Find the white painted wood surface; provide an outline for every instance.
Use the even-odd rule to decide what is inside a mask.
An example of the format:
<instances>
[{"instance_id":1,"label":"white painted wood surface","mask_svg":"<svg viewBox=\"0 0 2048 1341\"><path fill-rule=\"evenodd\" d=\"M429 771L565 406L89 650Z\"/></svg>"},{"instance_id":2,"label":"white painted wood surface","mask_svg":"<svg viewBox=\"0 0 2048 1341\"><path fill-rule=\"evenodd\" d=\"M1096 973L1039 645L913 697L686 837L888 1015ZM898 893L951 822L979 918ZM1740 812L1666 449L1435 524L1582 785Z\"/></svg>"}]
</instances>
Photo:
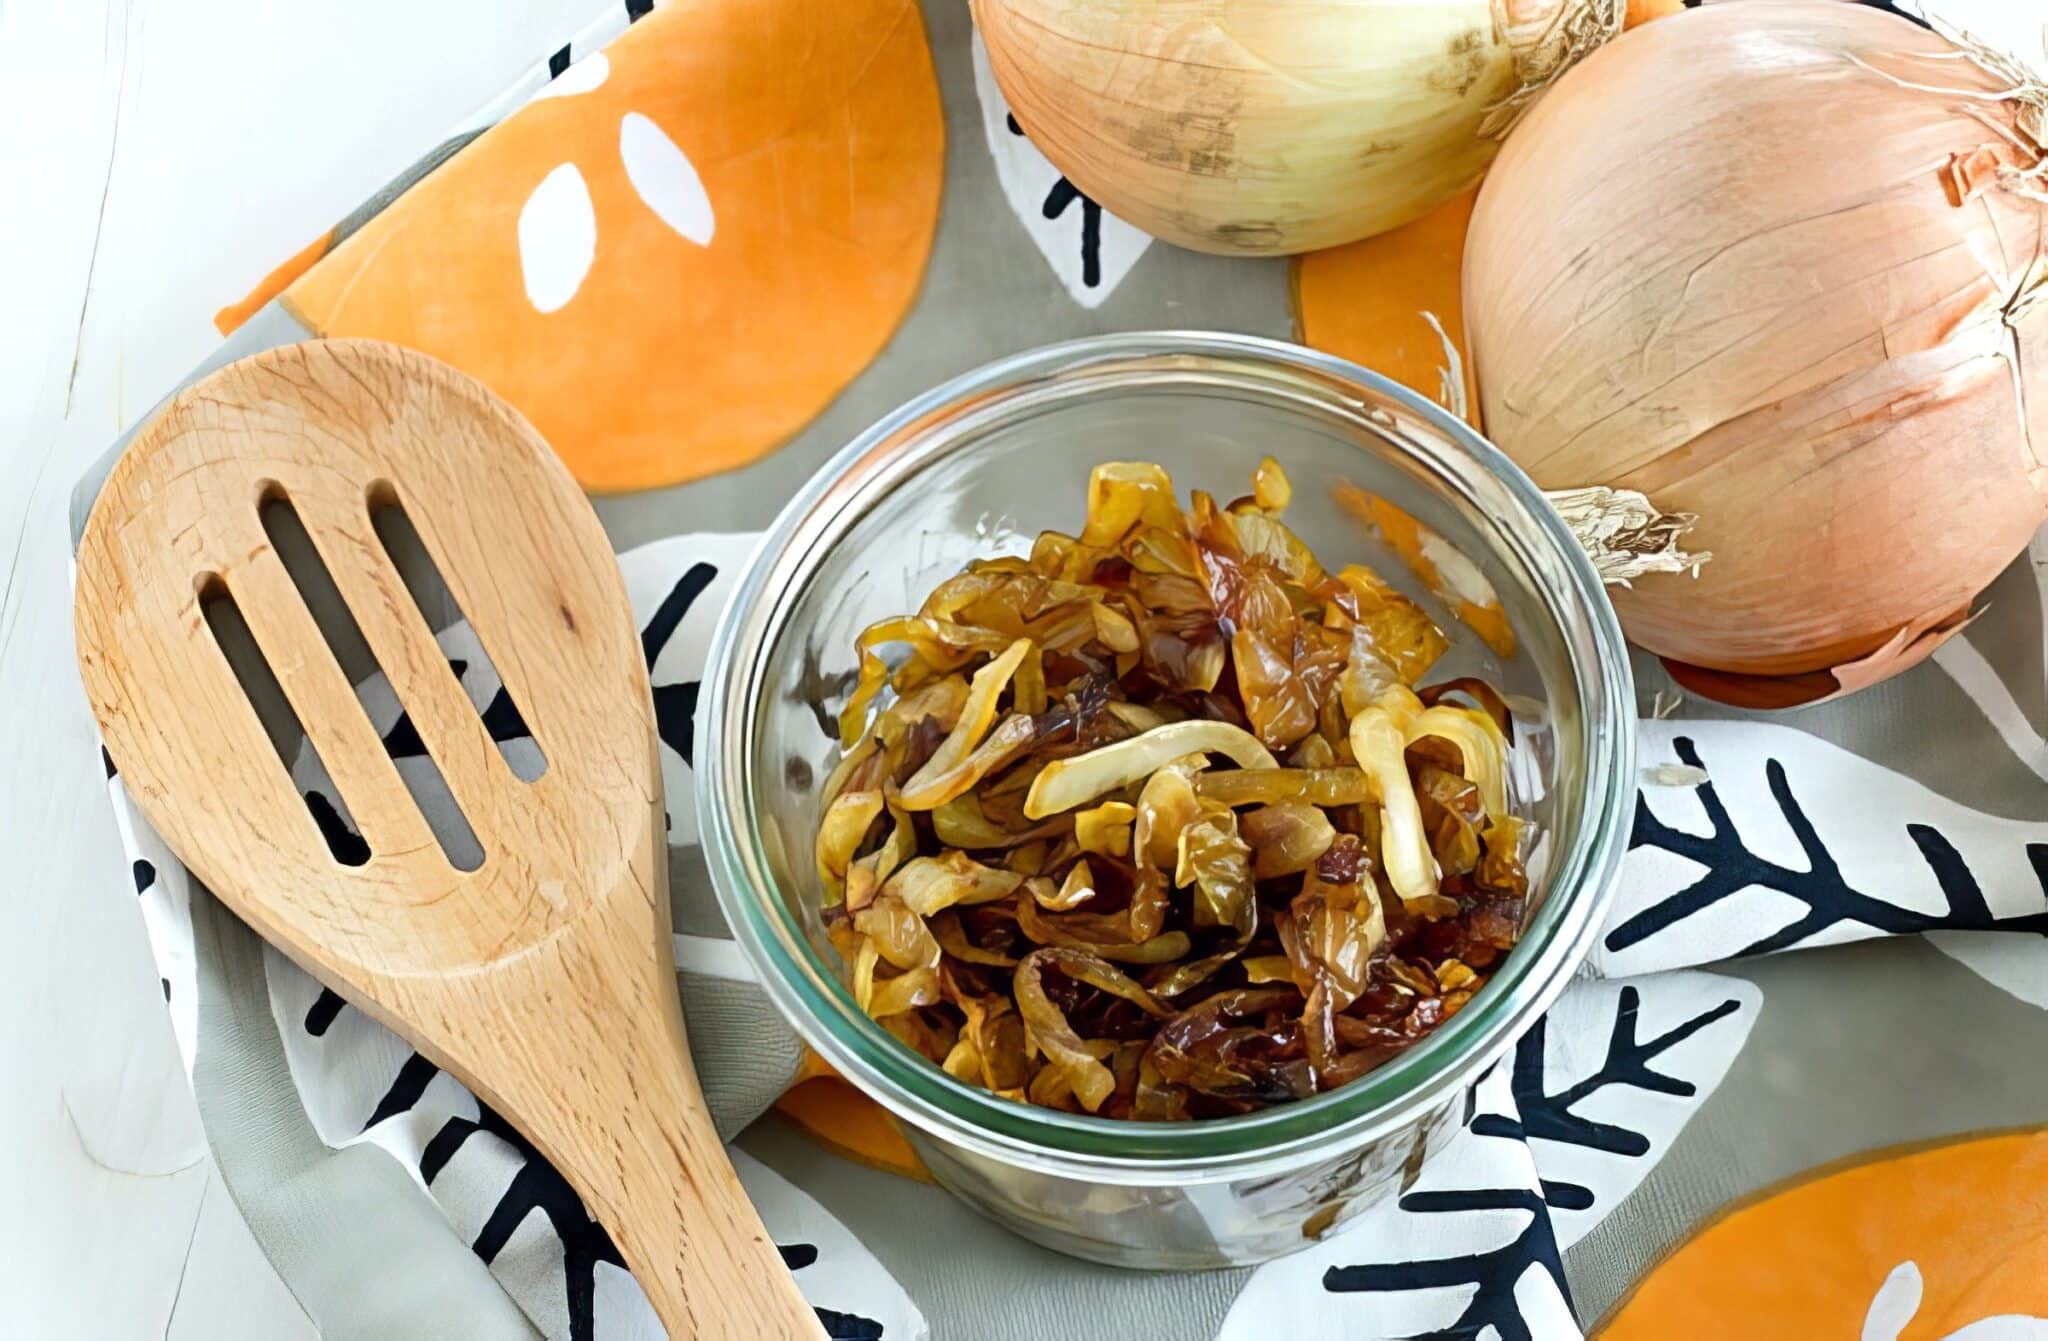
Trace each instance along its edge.
<instances>
[{"instance_id":1,"label":"white painted wood surface","mask_svg":"<svg viewBox=\"0 0 2048 1341\"><path fill-rule=\"evenodd\" d=\"M533 61L570 36L601 0L0 0L0 1110L0 1336L118 1341L128 1337L296 1339L313 1331L262 1255L214 1175L171 1039L117 843L71 653L65 516L70 485L85 465L217 343L211 313L360 202ZM1942 0L1940 10L2018 48L2038 50L2044 0Z\"/></svg>"},{"instance_id":2,"label":"white painted wood surface","mask_svg":"<svg viewBox=\"0 0 2048 1341\"><path fill-rule=\"evenodd\" d=\"M305 1338L313 1330L254 1242L213 1171L171 1038L109 810L71 651L66 512L70 485L89 461L217 343L211 314L345 214L524 69L570 36L603 0L8 0L0 4L0 566L0 1142L0 1336L50 1340Z\"/></svg>"}]
</instances>

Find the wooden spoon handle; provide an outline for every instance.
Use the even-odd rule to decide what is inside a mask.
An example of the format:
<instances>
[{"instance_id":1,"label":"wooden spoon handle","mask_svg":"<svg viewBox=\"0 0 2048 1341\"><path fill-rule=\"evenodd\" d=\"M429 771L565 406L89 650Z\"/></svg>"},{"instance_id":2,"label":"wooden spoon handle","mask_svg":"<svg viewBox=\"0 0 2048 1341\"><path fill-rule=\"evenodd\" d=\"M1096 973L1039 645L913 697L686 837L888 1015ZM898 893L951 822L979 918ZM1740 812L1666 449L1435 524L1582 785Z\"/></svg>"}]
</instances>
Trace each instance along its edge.
<instances>
[{"instance_id":1,"label":"wooden spoon handle","mask_svg":"<svg viewBox=\"0 0 2048 1341\"><path fill-rule=\"evenodd\" d=\"M789 1269L738 1180L688 1064L669 1062L663 1074L652 1068L608 1129L617 1137L613 1148L580 1172L587 1196L599 1207L619 1207L619 1213L599 1212L672 1338L762 1338L822 1338L825 1334L818 1316L797 1289ZM670 1058L687 1058L680 1018L673 1010L675 1035Z\"/></svg>"},{"instance_id":2,"label":"wooden spoon handle","mask_svg":"<svg viewBox=\"0 0 2048 1341\"><path fill-rule=\"evenodd\" d=\"M485 1097L513 1120L581 1195L592 1217L607 1228L673 1339L754 1341L825 1337L821 1322L800 1291L737 1178L695 1078L667 954L622 951L618 939L570 935L494 972L499 1001L515 1003L486 1047L498 1054L488 1072L507 1079ZM530 985L512 980L530 971Z\"/></svg>"}]
</instances>

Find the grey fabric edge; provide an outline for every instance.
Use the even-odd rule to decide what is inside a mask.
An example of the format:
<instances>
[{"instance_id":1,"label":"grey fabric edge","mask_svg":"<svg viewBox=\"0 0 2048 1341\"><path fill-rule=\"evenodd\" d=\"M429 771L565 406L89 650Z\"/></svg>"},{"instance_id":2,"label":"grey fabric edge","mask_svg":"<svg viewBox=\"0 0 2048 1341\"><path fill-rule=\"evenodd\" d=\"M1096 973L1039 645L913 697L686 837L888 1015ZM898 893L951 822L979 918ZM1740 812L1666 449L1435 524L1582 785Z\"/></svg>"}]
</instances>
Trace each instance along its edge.
<instances>
[{"instance_id":1,"label":"grey fabric edge","mask_svg":"<svg viewBox=\"0 0 2048 1341\"><path fill-rule=\"evenodd\" d=\"M385 210L401 195L415 186L490 128L485 126L456 134L428 151L379 189L336 224L330 235L330 245L338 245Z\"/></svg>"},{"instance_id":2,"label":"grey fabric edge","mask_svg":"<svg viewBox=\"0 0 2048 1341\"><path fill-rule=\"evenodd\" d=\"M290 315L280 302L274 299L250 317L197 365L170 391L130 424L78 479L71 494L69 517L72 544L75 548L104 482L131 441L178 393L210 373L234 361L266 349L302 342L312 337L312 332Z\"/></svg>"},{"instance_id":3,"label":"grey fabric edge","mask_svg":"<svg viewBox=\"0 0 2048 1341\"><path fill-rule=\"evenodd\" d=\"M314 1130L300 1105L269 1007L261 940L195 881L192 911L195 937L208 951L195 956L201 1003L193 1079L202 1122L225 1184L260 1247L323 1336L334 1339L433 1336L531 1338L540 1335L424 1192L386 1152L362 1144L334 1150Z\"/></svg>"},{"instance_id":4,"label":"grey fabric edge","mask_svg":"<svg viewBox=\"0 0 2048 1341\"><path fill-rule=\"evenodd\" d=\"M761 986L679 971L676 977L693 1064L720 1139L729 1143L770 1107L794 1082L801 1069L805 1052L802 1042L779 1015Z\"/></svg>"},{"instance_id":5,"label":"grey fabric edge","mask_svg":"<svg viewBox=\"0 0 2048 1341\"><path fill-rule=\"evenodd\" d=\"M1043 1341L1105 1336L1104 1323L1111 1319L1112 1334L1138 1341L1212 1341L1252 1267L1195 1272L1146 1272L1083 1261L1026 1241L943 1188L859 1163L822 1145L781 1114L772 1112L748 1128L736 1144L805 1192L851 1231L886 1221L892 1232L862 1237L865 1246L922 1310L930 1327L930 1341L972 1341L1027 1336Z\"/></svg>"}]
</instances>

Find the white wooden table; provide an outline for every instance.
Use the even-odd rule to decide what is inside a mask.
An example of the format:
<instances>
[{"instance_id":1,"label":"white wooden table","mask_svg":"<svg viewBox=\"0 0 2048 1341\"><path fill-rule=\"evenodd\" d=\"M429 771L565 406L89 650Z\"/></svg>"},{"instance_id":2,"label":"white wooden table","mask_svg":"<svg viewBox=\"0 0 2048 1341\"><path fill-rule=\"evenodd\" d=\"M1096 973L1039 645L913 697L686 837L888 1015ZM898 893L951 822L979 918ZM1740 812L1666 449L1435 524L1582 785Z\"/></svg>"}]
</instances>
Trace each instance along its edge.
<instances>
[{"instance_id":1,"label":"white wooden table","mask_svg":"<svg viewBox=\"0 0 2048 1341\"><path fill-rule=\"evenodd\" d=\"M350 210L526 67L566 40L603 0L0 0L0 587L0 1134L0 1337L293 1339L313 1333L217 1182L173 1044L113 827L72 658L65 517L70 486L86 464L217 343L210 315ZM2016 48L2037 47L2044 0L1947 0L1938 7Z\"/></svg>"},{"instance_id":2,"label":"white wooden table","mask_svg":"<svg viewBox=\"0 0 2048 1341\"><path fill-rule=\"evenodd\" d=\"M72 658L66 517L69 488L84 466L218 342L211 314L340 218L510 80L568 38L605 0L5 0L0 5L0 571L0 1063L0 1336L45 1340L311 1337L313 1329L263 1257L214 1173L174 1048L106 798Z\"/></svg>"}]
</instances>

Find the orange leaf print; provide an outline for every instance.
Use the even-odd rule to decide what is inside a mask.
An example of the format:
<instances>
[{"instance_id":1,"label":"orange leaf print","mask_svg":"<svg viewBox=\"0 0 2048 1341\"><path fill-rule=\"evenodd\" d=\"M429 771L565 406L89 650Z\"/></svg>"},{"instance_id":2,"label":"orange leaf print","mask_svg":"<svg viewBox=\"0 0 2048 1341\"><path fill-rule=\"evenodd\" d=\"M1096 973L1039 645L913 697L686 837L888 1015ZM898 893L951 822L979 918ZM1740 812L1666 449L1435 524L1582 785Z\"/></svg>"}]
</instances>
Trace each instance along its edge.
<instances>
[{"instance_id":1,"label":"orange leaf print","mask_svg":"<svg viewBox=\"0 0 2048 1341\"><path fill-rule=\"evenodd\" d=\"M1644 22L1678 13L1687 6L1685 0L1627 0L1624 18L1625 27L1632 28Z\"/></svg>"},{"instance_id":2,"label":"orange leaf print","mask_svg":"<svg viewBox=\"0 0 2048 1341\"><path fill-rule=\"evenodd\" d=\"M1473 187L1402 227L1352 244L1302 255L1294 267L1294 292L1297 327L1303 343L1361 364L1453 409L1460 400L1476 423L1477 389L1464 349L1461 271L1464 242L1478 188ZM1447 343L1457 352L1455 362L1447 351Z\"/></svg>"},{"instance_id":3,"label":"orange leaf print","mask_svg":"<svg viewBox=\"0 0 2048 1341\"><path fill-rule=\"evenodd\" d=\"M613 492L675 483L748 464L799 431L878 354L917 296L937 223L945 136L935 74L916 0L701 0L658 9L577 65L366 224L287 289L282 300L317 335L390 338L433 354L479 377L527 414L589 490Z\"/></svg>"},{"instance_id":4,"label":"orange leaf print","mask_svg":"<svg viewBox=\"0 0 2048 1341\"><path fill-rule=\"evenodd\" d=\"M1861 1336L1866 1341L2016 1341L2048 1335L2048 1132L2032 1131L1969 1139L1877 1157L1802 1181L1728 1213L1698 1233L1647 1275L1598 1332L1601 1341L1674 1341L1695 1337L1793 1338Z\"/></svg>"}]
</instances>

